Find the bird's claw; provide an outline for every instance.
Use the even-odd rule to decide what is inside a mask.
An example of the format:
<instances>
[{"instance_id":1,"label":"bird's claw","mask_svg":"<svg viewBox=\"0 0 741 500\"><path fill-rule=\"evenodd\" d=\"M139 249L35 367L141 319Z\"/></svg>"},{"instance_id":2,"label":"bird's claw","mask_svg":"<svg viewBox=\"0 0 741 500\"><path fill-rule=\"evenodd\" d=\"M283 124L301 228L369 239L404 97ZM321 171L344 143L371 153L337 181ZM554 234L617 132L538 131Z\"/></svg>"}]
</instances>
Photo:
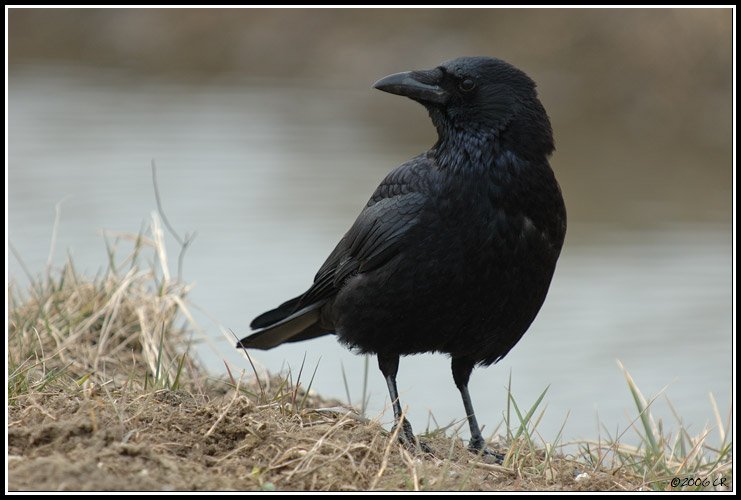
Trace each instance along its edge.
<instances>
[{"instance_id":1,"label":"bird's claw","mask_svg":"<svg viewBox=\"0 0 741 500\"><path fill-rule=\"evenodd\" d=\"M432 449L424 441L420 440L415 436L410 423L406 420L403 420L401 429L399 430L397 440L408 449L412 451L432 454ZM391 431L392 433L396 431L398 424L395 424Z\"/></svg>"},{"instance_id":2,"label":"bird's claw","mask_svg":"<svg viewBox=\"0 0 741 500\"><path fill-rule=\"evenodd\" d=\"M506 457L502 454L497 452L486 446L486 444L483 439L479 440L471 440L468 448L470 452L477 455L480 459L486 463L496 464L501 465Z\"/></svg>"},{"instance_id":3,"label":"bird's claw","mask_svg":"<svg viewBox=\"0 0 741 500\"><path fill-rule=\"evenodd\" d=\"M485 448L482 450L471 448L469 446L469 451L477 455L483 462L491 464L495 464L499 465L503 464L505 456L502 454L494 451L489 448Z\"/></svg>"}]
</instances>

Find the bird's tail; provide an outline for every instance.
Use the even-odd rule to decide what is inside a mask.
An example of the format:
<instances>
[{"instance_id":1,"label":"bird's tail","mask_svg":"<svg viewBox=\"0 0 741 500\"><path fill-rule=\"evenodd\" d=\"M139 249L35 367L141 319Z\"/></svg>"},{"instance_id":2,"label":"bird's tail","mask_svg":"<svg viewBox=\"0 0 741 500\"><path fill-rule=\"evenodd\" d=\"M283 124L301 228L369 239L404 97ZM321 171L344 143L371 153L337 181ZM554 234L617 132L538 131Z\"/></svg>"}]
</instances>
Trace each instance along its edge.
<instances>
[{"instance_id":1,"label":"bird's tail","mask_svg":"<svg viewBox=\"0 0 741 500\"><path fill-rule=\"evenodd\" d=\"M240 340L237 344L236 348L251 348L267 350L286 342L293 342L306 340L331 333L331 331L321 327L319 323L320 317L320 309L327 301L322 301L311 304L296 311L301 297L297 297L288 301L276 308L260 315L251 322L250 327L259 330Z\"/></svg>"}]
</instances>

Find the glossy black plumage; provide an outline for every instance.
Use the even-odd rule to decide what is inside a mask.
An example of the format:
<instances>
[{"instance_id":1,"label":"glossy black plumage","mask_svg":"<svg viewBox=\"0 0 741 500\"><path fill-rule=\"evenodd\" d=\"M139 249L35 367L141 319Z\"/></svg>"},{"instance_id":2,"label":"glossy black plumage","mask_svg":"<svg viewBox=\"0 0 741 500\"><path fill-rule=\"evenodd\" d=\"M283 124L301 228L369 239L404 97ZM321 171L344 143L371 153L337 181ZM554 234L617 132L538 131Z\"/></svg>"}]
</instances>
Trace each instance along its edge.
<instances>
[{"instance_id":1,"label":"glossy black plumage","mask_svg":"<svg viewBox=\"0 0 741 500\"><path fill-rule=\"evenodd\" d=\"M392 397L398 424L401 410L394 385L399 356L434 351L450 354L455 383L461 391L472 432L471 448L481 451L485 446L474 416L466 384L475 364L488 365L504 357L529 327L545 299L565 235L566 213L560 190L547 159L554 149L550 122L536 94L534 83L525 73L494 57L457 58L429 71L416 71L392 75L375 83L378 89L412 98L427 107L440 139L431 149L396 168L380 184L356 220L317 273L313 284L304 294L254 319L250 327L261 329L240 341L237 347L262 348L336 332L340 342L359 351L377 354ZM410 443L414 438L407 421L400 437Z\"/></svg>"}]
</instances>

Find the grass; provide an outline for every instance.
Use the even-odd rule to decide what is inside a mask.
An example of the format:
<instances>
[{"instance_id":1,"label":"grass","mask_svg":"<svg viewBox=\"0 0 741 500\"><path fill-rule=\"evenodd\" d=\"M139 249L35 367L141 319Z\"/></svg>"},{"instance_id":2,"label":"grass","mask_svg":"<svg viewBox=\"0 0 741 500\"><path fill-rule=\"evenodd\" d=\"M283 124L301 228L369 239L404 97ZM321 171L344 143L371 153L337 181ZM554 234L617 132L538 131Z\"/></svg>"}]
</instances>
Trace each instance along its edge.
<instances>
[{"instance_id":1,"label":"grass","mask_svg":"<svg viewBox=\"0 0 741 500\"><path fill-rule=\"evenodd\" d=\"M608 435L608 439L590 449L589 444L581 444L582 456L590 463L601 466L609 460L611 468L620 468L643 481L642 489L659 490L676 489L699 490L723 489L720 483L730 484L732 477L732 442L730 438L732 419L730 412L724 424L712 393L710 399L716 423L716 430L720 438L720 446L713 446L710 441L712 429L706 428L696 435L691 435L667 398L667 402L677 421L677 429L668 432L660 420L655 420L650 411L657 398L646 399L629 373L619 361L618 362L636 406L637 416L629 426L638 436L641 442L637 447L620 443L621 435L613 438ZM672 481L680 478L681 488L672 487Z\"/></svg>"},{"instance_id":2,"label":"grass","mask_svg":"<svg viewBox=\"0 0 741 500\"><path fill-rule=\"evenodd\" d=\"M88 280L80 276L69 258L59 273L32 280L28 292L20 291L12 283L9 290L8 367L8 396L11 404L21 395L54 387L65 387L71 384L108 384L112 381L125 383L133 388L144 387L178 389L184 370L196 370L187 353L189 331L187 323L177 327L176 321L182 317L191 318L185 300L189 287L170 278L163 252L156 252L161 266L141 270L138 261L144 248L156 249L161 246L161 229L154 218L150 238L142 234L118 237L113 244L107 241L109 267L103 275ZM133 247L128 257L115 263L115 252L117 244L129 240Z\"/></svg>"},{"instance_id":3,"label":"grass","mask_svg":"<svg viewBox=\"0 0 741 500\"><path fill-rule=\"evenodd\" d=\"M34 278L26 291L11 284L8 295L8 396L9 488L13 490L118 490L434 490L726 490L732 479L731 415L723 419L711 399L716 425L692 436L679 418L671 432L650 413L658 398L646 399L629 373L621 365L628 390L635 402L635 417L621 434L600 436L595 441L565 442L561 432L544 438L537 429L544 420L547 387L533 402L522 402L508 389L503 422L493 433L492 446L505 456L502 464L489 463L469 453L457 432L466 422L429 429L423 436L435 452L435 456L417 454L404 448L375 420L366 418L368 362L358 410L320 397L311 390L317 366L301 366L284 374L260 377L248 355L243 371L227 366L228 378L216 380L205 374L192 354L195 332L201 331L192 319L187 296L190 286L170 274L159 220L154 217L147 231L106 240L108 269L90 280L77 272L71 259L56 273L49 266L43 277ZM674 478L700 478L699 483L671 485ZM628 432L638 434L638 446L623 443ZM117 257L125 245L130 249L124 258ZM720 437L718 446L709 444L716 433ZM352 391L345 383L348 402ZM716 483L725 477L725 488Z\"/></svg>"}]
</instances>

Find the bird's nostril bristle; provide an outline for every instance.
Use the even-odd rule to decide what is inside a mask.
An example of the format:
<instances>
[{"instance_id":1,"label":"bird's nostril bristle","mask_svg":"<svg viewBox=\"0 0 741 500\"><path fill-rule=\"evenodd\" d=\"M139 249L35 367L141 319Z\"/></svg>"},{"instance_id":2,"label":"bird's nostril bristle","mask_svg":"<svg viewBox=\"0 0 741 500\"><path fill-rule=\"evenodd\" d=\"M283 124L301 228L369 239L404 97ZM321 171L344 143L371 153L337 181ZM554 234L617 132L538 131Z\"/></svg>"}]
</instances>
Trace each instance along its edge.
<instances>
[{"instance_id":1,"label":"bird's nostril bristle","mask_svg":"<svg viewBox=\"0 0 741 500\"><path fill-rule=\"evenodd\" d=\"M439 67L431 70L417 70L411 72L410 76L416 80L421 83L430 85L439 83L441 81L443 74Z\"/></svg>"}]
</instances>

